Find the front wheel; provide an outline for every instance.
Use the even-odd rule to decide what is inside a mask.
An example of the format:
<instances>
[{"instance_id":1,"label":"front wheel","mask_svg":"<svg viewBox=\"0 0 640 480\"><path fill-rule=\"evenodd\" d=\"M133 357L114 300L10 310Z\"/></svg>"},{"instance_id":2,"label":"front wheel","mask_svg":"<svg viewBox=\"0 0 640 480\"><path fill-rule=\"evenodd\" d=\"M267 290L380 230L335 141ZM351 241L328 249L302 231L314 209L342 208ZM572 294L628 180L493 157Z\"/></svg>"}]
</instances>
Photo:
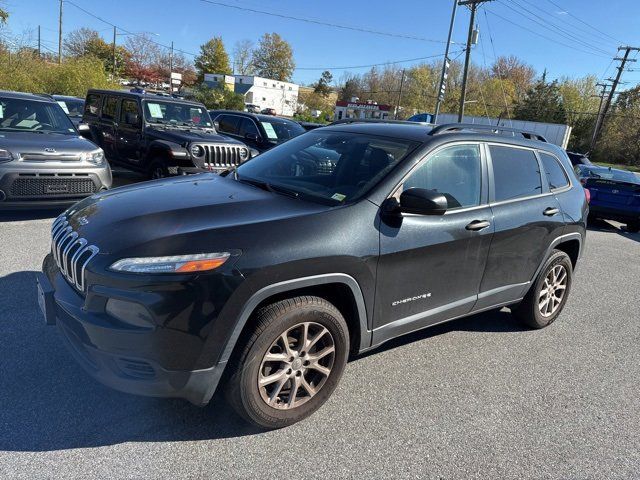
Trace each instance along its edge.
<instances>
[{"instance_id":1,"label":"front wheel","mask_svg":"<svg viewBox=\"0 0 640 480\"><path fill-rule=\"evenodd\" d=\"M284 300L264 307L257 312L253 333L246 343L236 362L236 369L229 381L226 392L228 401L240 415L250 422L260 427L273 429L288 426L305 418L320 408L333 392L339 382L347 360L349 347L349 335L346 323L341 313L330 303L322 298L311 296L303 296Z\"/></svg>"},{"instance_id":2,"label":"front wheel","mask_svg":"<svg viewBox=\"0 0 640 480\"><path fill-rule=\"evenodd\" d=\"M523 300L512 312L529 327L538 329L546 327L555 321L563 309L568 297L572 282L573 269L571 260L565 252L558 250L553 250L551 255L544 265L534 284Z\"/></svg>"}]
</instances>

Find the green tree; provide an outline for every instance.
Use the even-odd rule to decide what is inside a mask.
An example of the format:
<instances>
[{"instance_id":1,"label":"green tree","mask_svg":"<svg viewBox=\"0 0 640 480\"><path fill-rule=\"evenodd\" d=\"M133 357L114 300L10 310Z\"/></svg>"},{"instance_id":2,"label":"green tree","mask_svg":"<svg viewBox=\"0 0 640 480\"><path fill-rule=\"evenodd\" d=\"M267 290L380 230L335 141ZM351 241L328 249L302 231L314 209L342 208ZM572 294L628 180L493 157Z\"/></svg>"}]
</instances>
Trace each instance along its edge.
<instances>
[{"instance_id":1,"label":"green tree","mask_svg":"<svg viewBox=\"0 0 640 480\"><path fill-rule=\"evenodd\" d=\"M316 84L315 83L314 92L318 94L326 97L331 93L331 89L330 85L333 80L333 77L330 71L327 70L322 73L320 78Z\"/></svg>"},{"instance_id":2,"label":"green tree","mask_svg":"<svg viewBox=\"0 0 640 480\"><path fill-rule=\"evenodd\" d=\"M221 86L219 87L212 88L203 83L194 88L193 93L195 100L204 104L209 109L243 110L245 105L244 102L244 96L236 93Z\"/></svg>"},{"instance_id":3,"label":"green tree","mask_svg":"<svg viewBox=\"0 0 640 480\"><path fill-rule=\"evenodd\" d=\"M600 135L597 147L592 159L614 163L618 163L633 166L640 166L640 85L628 90L621 92L607 115L603 130Z\"/></svg>"},{"instance_id":4,"label":"green tree","mask_svg":"<svg viewBox=\"0 0 640 480\"><path fill-rule=\"evenodd\" d=\"M533 87L528 90L524 99L517 104L514 113L515 118L522 120L526 120L562 124L567 122L567 116L565 108L557 81L547 83L545 74Z\"/></svg>"},{"instance_id":5,"label":"green tree","mask_svg":"<svg viewBox=\"0 0 640 480\"><path fill-rule=\"evenodd\" d=\"M359 97L361 89L362 91L360 77L358 76L348 76L344 81L342 86L339 91L339 95L338 97L340 101L350 101L354 97Z\"/></svg>"},{"instance_id":6,"label":"green tree","mask_svg":"<svg viewBox=\"0 0 640 480\"><path fill-rule=\"evenodd\" d=\"M257 47L253 52L253 64L256 75L281 81L289 81L295 68L295 63L293 57L293 51L290 44L276 33L270 34L266 33L261 38Z\"/></svg>"},{"instance_id":7,"label":"green tree","mask_svg":"<svg viewBox=\"0 0 640 480\"><path fill-rule=\"evenodd\" d=\"M202 82L206 73L231 74L232 70L230 66L229 57L226 51L221 37L214 37L204 44L200 46L200 53L195 59L195 66L199 81Z\"/></svg>"}]
</instances>

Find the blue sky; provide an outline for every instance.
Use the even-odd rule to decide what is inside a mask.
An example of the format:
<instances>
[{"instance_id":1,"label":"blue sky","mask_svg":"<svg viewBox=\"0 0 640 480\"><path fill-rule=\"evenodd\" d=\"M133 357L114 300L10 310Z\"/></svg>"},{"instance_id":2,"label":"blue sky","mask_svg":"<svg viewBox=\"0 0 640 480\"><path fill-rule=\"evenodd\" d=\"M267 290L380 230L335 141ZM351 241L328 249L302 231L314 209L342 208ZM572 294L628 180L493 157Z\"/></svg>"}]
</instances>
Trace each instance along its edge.
<instances>
[{"instance_id":1,"label":"blue sky","mask_svg":"<svg viewBox=\"0 0 640 480\"><path fill-rule=\"evenodd\" d=\"M277 32L292 44L297 65L294 80L301 83L309 83L317 79L323 69L329 68L337 80L345 71L364 72L365 68L336 69L331 67L355 66L426 57L443 53L453 0L406 0L402 1L360 0L295 1L291 0L220 0L220 2L246 9L262 10L360 29L382 31L388 36L264 15L259 13L216 5L200 0L65 0L64 32L84 26L96 29L110 42L112 27L76 8L73 3L108 21L132 32L144 31L158 33L153 38L164 45L173 41L177 48L197 54L199 45L212 36L222 36L230 54L236 41L244 39L255 41L265 32ZM477 17L482 44L473 48L473 61L483 64L483 46L487 64L496 55L514 54L532 65L540 72L546 68L550 77L596 75L600 77L613 75L612 57L620 43L640 46L640 2L636 0L495 0L482 6ZM10 13L9 25L13 34L18 35L41 26L44 46L57 51L57 28L58 0L3 0L4 6ZM459 7L453 41L459 43L465 42L469 16L468 8ZM624 79L632 84L640 83L640 64L636 65L637 72L626 72ZM462 46L453 44L452 51L457 53ZM415 62L400 63L408 66Z\"/></svg>"}]
</instances>

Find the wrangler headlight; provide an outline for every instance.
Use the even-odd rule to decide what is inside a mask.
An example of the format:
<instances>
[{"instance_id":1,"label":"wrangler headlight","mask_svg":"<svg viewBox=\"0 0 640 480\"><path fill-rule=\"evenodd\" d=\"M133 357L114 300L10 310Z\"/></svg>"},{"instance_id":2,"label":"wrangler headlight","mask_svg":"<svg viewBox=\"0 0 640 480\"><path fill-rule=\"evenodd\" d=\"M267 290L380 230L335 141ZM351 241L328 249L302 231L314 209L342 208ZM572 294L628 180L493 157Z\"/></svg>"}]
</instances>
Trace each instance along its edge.
<instances>
[{"instance_id":1,"label":"wrangler headlight","mask_svg":"<svg viewBox=\"0 0 640 480\"><path fill-rule=\"evenodd\" d=\"M203 156L205 152L204 148L200 145L195 144L190 147L190 151L193 156L198 158Z\"/></svg>"},{"instance_id":2,"label":"wrangler headlight","mask_svg":"<svg viewBox=\"0 0 640 480\"><path fill-rule=\"evenodd\" d=\"M105 157L103 149L99 149L91 152L84 152L81 156L82 160L86 161L93 164L97 166L102 166L105 162Z\"/></svg>"},{"instance_id":3,"label":"wrangler headlight","mask_svg":"<svg viewBox=\"0 0 640 480\"><path fill-rule=\"evenodd\" d=\"M186 273L208 271L216 269L225 263L231 255L227 252L219 252L215 253L203 253L201 254L153 257L125 258L117 261L111 265L110 269L116 271L136 273Z\"/></svg>"},{"instance_id":4,"label":"wrangler headlight","mask_svg":"<svg viewBox=\"0 0 640 480\"><path fill-rule=\"evenodd\" d=\"M7 162L13 160L13 156L11 152L7 150L1 149L0 150L0 163L5 162Z\"/></svg>"}]
</instances>

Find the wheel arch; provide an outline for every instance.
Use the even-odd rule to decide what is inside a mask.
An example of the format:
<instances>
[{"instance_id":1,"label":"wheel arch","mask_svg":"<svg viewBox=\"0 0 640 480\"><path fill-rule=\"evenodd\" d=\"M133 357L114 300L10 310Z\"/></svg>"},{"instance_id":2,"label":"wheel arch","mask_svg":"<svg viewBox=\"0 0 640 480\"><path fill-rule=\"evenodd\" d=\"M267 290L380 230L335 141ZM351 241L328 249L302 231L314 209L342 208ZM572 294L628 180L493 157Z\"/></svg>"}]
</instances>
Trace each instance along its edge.
<instances>
[{"instance_id":1,"label":"wheel arch","mask_svg":"<svg viewBox=\"0 0 640 480\"><path fill-rule=\"evenodd\" d=\"M579 232L574 232L565 234L558 237L551 242L542 260L530 282L531 285L538 276L544 265L554 249L562 250L570 257L574 271L577 265L577 262L582 253L583 237Z\"/></svg>"}]
</instances>

